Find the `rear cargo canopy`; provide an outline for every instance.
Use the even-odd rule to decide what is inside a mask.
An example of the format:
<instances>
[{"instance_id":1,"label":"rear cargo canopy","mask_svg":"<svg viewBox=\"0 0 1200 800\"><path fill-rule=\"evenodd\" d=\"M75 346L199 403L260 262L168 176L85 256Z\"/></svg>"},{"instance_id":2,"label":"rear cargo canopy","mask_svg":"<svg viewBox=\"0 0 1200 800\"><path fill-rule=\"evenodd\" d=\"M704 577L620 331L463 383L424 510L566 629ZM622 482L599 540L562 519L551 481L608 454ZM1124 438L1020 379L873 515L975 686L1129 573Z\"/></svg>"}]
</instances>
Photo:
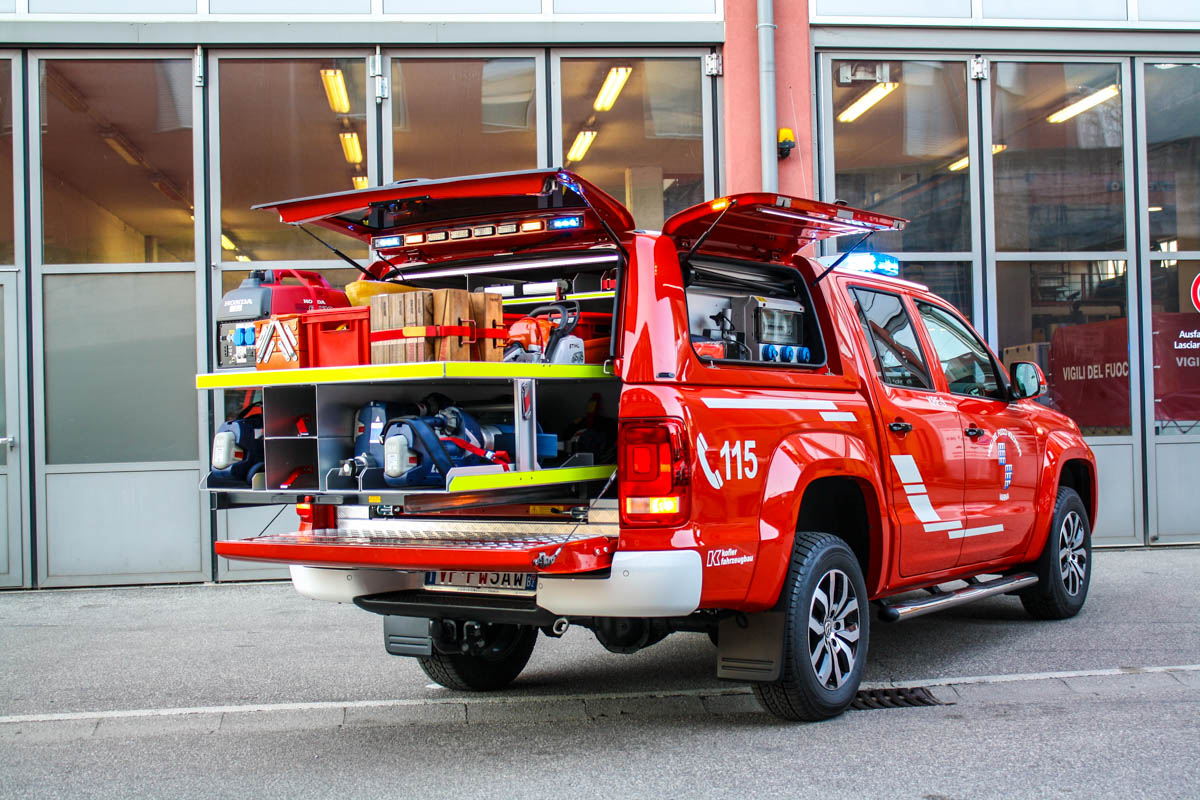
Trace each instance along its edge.
<instances>
[{"instance_id":1,"label":"rear cargo canopy","mask_svg":"<svg viewBox=\"0 0 1200 800\"><path fill-rule=\"evenodd\" d=\"M683 210L669 218L663 226L663 234L672 237L682 249L690 249L698 239L702 242L696 253L711 255L783 262L812 242L845 234L889 230L903 230L906 220L845 206L769 193L744 193L721 198Z\"/></svg>"},{"instance_id":2,"label":"rear cargo canopy","mask_svg":"<svg viewBox=\"0 0 1200 800\"><path fill-rule=\"evenodd\" d=\"M540 230L517 234L523 251L542 242L567 247L574 238L584 242L608 237L605 228L619 236L635 228L632 214L613 197L573 173L558 169L543 169L429 180L419 179L404 180L381 187L265 203L253 208L276 210L282 222L292 224L312 223L371 244L378 237L399 233L402 241L388 251L410 249L404 243L405 234L473 225L491 225L496 233L499 224L543 218L547 222ZM435 253L424 254L436 260L443 250L457 258L488 255L517 242L511 238L477 238L469 229L461 240L444 240ZM552 220L571 220L570 226L551 225Z\"/></svg>"}]
</instances>

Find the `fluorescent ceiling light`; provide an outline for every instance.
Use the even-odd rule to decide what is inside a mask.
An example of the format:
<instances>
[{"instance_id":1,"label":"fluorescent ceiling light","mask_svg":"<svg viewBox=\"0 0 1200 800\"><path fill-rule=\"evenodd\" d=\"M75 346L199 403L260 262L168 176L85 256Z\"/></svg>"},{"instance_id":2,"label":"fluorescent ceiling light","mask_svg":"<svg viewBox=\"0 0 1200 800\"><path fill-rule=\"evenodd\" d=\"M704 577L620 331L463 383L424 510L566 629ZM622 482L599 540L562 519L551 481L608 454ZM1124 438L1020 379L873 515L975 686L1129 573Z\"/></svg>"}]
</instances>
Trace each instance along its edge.
<instances>
[{"instance_id":1,"label":"fluorescent ceiling light","mask_svg":"<svg viewBox=\"0 0 1200 800\"><path fill-rule=\"evenodd\" d=\"M593 106L594 110L601 111L607 111L612 108L629 77L632 71L632 66L612 67L606 77L604 82L595 99Z\"/></svg>"},{"instance_id":2,"label":"fluorescent ceiling light","mask_svg":"<svg viewBox=\"0 0 1200 800\"><path fill-rule=\"evenodd\" d=\"M610 263L618 261L617 253L570 258L543 259L525 262L486 264L462 267L430 270L419 272L404 272L401 279L406 280L478 274L558 267L567 267L588 264Z\"/></svg>"},{"instance_id":3,"label":"fluorescent ceiling light","mask_svg":"<svg viewBox=\"0 0 1200 800\"><path fill-rule=\"evenodd\" d=\"M895 90L899 84L894 82L876 84L837 116L837 121L845 123L853 122Z\"/></svg>"},{"instance_id":4,"label":"fluorescent ceiling light","mask_svg":"<svg viewBox=\"0 0 1200 800\"><path fill-rule=\"evenodd\" d=\"M356 132L341 132L339 136L346 161L354 166L363 162L363 152Z\"/></svg>"},{"instance_id":5,"label":"fluorescent ceiling light","mask_svg":"<svg viewBox=\"0 0 1200 800\"><path fill-rule=\"evenodd\" d=\"M1147 209L1149 213L1155 213L1163 211L1163 206L1151 206Z\"/></svg>"},{"instance_id":6,"label":"fluorescent ceiling light","mask_svg":"<svg viewBox=\"0 0 1200 800\"><path fill-rule=\"evenodd\" d=\"M964 157L948 165L948 170L952 172L961 170L969 165L969 157ZM993 155L1000 153L1007 149L1007 145L998 143L992 145L992 151Z\"/></svg>"},{"instance_id":7,"label":"fluorescent ceiling light","mask_svg":"<svg viewBox=\"0 0 1200 800\"><path fill-rule=\"evenodd\" d=\"M347 114L350 110L350 103L344 79L343 72L339 69L321 69L320 75L331 110L339 114Z\"/></svg>"},{"instance_id":8,"label":"fluorescent ceiling light","mask_svg":"<svg viewBox=\"0 0 1200 800\"><path fill-rule=\"evenodd\" d=\"M352 182L354 189L359 190L368 188L368 176L356 175L352 177Z\"/></svg>"},{"instance_id":9,"label":"fluorescent ceiling light","mask_svg":"<svg viewBox=\"0 0 1200 800\"><path fill-rule=\"evenodd\" d=\"M133 145L126 140L119 133L114 132L102 135L103 141L128 164L134 166L138 166L141 162L134 150Z\"/></svg>"},{"instance_id":10,"label":"fluorescent ceiling light","mask_svg":"<svg viewBox=\"0 0 1200 800\"><path fill-rule=\"evenodd\" d=\"M1183 65L1175 63L1166 63L1162 64L1154 64L1153 66L1160 70L1167 70L1176 68Z\"/></svg>"},{"instance_id":11,"label":"fluorescent ceiling light","mask_svg":"<svg viewBox=\"0 0 1200 800\"><path fill-rule=\"evenodd\" d=\"M235 260L239 262L250 262L251 260L249 256L240 253L235 256Z\"/></svg>"},{"instance_id":12,"label":"fluorescent ceiling light","mask_svg":"<svg viewBox=\"0 0 1200 800\"><path fill-rule=\"evenodd\" d=\"M225 234L221 234L221 243L222 249L227 250L236 250L237 248L236 244Z\"/></svg>"},{"instance_id":13,"label":"fluorescent ceiling light","mask_svg":"<svg viewBox=\"0 0 1200 800\"><path fill-rule=\"evenodd\" d=\"M1118 84L1112 84L1067 106L1047 117L1047 121L1051 123L1062 123L1118 95L1120 91Z\"/></svg>"},{"instance_id":14,"label":"fluorescent ceiling light","mask_svg":"<svg viewBox=\"0 0 1200 800\"><path fill-rule=\"evenodd\" d=\"M566 156L566 161L571 162L578 162L584 158L597 134L595 130L582 130L577 135Z\"/></svg>"}]
</instances>

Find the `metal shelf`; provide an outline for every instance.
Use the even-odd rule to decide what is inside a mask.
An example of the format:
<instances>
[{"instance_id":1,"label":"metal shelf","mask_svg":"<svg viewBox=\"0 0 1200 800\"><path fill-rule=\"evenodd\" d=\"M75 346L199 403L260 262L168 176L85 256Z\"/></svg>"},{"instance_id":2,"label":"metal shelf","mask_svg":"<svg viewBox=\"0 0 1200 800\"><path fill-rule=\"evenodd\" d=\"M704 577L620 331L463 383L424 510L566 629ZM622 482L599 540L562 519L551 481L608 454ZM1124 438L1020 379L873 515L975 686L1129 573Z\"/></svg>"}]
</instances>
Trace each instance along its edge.
<instances>
[{"instance_id":1,"label":"metal shelf","mask_svg":"<svg viewBox=\"0 0 1200 800\"><path fill-rule=\"evenodd\" d=\"M417 363L306 368L291 370L234 370L196 375L196 387L205 390L253 388L279 386L420 381L459 380L503 381L527 379L550 380L593 380L616 379L603 365L565 365L492 362L423 362Z\"/></svg>"}]
</instances>

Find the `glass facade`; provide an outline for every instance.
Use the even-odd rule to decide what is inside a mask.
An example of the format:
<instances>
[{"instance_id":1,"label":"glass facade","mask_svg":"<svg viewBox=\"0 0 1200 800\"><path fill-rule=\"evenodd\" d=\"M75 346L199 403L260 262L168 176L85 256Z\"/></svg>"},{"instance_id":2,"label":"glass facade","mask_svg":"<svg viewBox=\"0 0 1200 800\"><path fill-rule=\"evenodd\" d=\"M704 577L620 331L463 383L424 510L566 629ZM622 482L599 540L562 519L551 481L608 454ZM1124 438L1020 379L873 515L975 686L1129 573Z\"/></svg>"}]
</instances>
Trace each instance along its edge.
<instances>
[{"instance_id":1,"label":"glass facade","mask_svg":"<svg viewBox=\"0 0 1200 800\"><path fill-rule=\"evenodd\" d=\"M251 209L254 204L354 189L369 176L366 97L366 64L364 58L239 59L230 57L219 62L220 249L222 262L329 259L329 252L303 232L281 224L273 212ZM366 256L366 247L346 238L337 245L354 257Z\"/></svg>"},{"instance_id":2,"label":"glass facade","mask_svg":"<svg viewBox=\"0 0 1200 800\"><path fill-rule=\"evenodd\" d=\"M538 167L537 132L538 115L535 59L529 58L453 59L441 58L421 59L393 58L391 67L392 105L392 152L394 181L412 178L436 178L534 168ZM450 117L445 111L449 108L455 111Z\"/></svg>"},{"instance_id":3,"label":"glass facade","mask_svg":"<svg viewBox=\"0 0 1200 800\"><path fill-rule=\"evenodd\" d=\"M85 264L191 262L194 257L191 62L187 59L147 60L57 60L40 62L42 227L41 257L45 264Z\"/></svg>"},{"instance_id":4,"label":"glass facade","mask_svg":"<svg viewBox=\"0 0 1200 800\"><path fill-rule=\"evenodd\" d=\"M13 126L14 116L12 82L12 61L0 57L0 265L10 265L14 263L15 242L13 194L14 178L13 149Z\"/></svg>"},{"instance_id":5,"label":"glass facade","mask_svg":"<svg viewBox=\"0 0 1200 800\"><path fill-rule=\"evenodd\" d=\"M660 229L666 217L704 200L704 134L702 73L698 59L640 58L561 59L562 154L565 165L627 205L640 228Z\"/></svg>"}]
</instances>

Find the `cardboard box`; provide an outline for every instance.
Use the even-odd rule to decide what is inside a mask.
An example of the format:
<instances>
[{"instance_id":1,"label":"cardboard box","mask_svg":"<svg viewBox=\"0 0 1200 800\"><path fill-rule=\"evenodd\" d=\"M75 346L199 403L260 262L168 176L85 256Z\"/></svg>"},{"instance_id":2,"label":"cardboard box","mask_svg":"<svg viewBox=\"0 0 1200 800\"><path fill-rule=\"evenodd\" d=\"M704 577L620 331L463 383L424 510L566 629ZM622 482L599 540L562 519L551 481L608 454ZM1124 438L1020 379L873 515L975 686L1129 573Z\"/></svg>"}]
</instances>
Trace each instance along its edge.
<instances>
[{"instance_id":1,"label":"cardboard box","mask_svg":"<svg viewBox=\"0 0 1200 800\"><path fill-rule=\"evenodd\" d=\"M403 325L421 327L435 324L433 313L433 298L435 293L430 291L416 291L404 295L404 308ZM406 360L410 362L423 362L433 360L433 337L418 337L405 340Z\"/></svg>"},{"instance_id":2,"label":"cardboard box","mask_svg":"<svg viewBox=\"0 0 1200 800\"><path fill-rule=\"evenodd\" d=\"M1035 362L1043 371L1049 374L1048 358L1049 354L1049 342L1035 342L1031 343L1003 348L1002 360L1006 369L1011 372L1012 364L1019 361Z\"/></svg>"},{"instance_id":3,"label":"cardboard box","mask_svg":"<svg viewBox=\"0 0 1200 800\"><path fill-rule=\"evenodd\" d=\"M482 335L483 330L504 328L503 317L503 304L501 295L491 292L475 292L470 295L471 316L477 330L477 340L471 347L471 360L478 361L498 362L503 360L505 340L497 338L487 338Z\"/></svg>"}]
</instances>

